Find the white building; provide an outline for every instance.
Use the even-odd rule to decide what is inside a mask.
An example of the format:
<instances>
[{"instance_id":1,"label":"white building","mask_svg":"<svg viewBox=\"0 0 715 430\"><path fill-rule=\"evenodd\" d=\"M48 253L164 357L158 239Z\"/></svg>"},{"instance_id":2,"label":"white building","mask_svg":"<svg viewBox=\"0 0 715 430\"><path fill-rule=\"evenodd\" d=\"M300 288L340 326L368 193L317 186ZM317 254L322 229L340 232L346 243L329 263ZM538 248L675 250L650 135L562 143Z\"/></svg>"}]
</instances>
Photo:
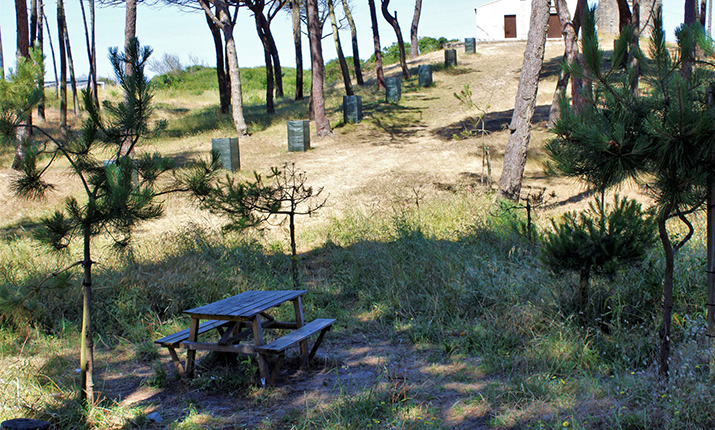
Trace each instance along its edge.
<instances>
[{"instance_id":1,"label":"white building","mask_svg":"<svg viewBox=\"0 0 715 430\"><path fill-rule=\"evenodd\" d=\"M475 8L477 32L476 31L476 40L481 41L527 40L531 11L531 0L495 0ZM547 38L561 38L562 36L558 17L554 6L551 6ZM578 0L567 0L569 11L573 15Z\"/></svg>"}]
</instances>

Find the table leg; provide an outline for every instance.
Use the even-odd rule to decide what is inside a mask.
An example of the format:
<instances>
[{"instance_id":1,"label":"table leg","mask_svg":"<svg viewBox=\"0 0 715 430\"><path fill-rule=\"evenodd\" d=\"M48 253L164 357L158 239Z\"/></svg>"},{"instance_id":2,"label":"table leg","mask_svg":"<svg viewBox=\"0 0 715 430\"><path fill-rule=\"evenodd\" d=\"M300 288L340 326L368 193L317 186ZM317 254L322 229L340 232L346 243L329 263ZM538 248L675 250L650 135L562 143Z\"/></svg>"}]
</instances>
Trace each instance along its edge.
<instances>
[{"instance_id":1,"label":"table leg","mask_svg":"<svg viewBox=\"0 0 715 430\"><path fill-rule=\"evenodd\" d=\"M258 315L252 318L252 328L254 340L254 344L257 346L260 346L264 344L260 319ZM269 372L266 360L263 354L258 353L258 358L259 372L262 384L264 387L269 378Z\"/></svg>"},{"instance_id":2,"label":"table leg","mask_svg":"<svg viewBox=\"0 0 715 430\"><path fill-rule=\"evenodd\" d=\"M301 297L296 297L298 298L292 300L293 302L296 318L296 325L299 330L304 324L304 319L302 307L302 302ZM308 341L304 340L299 342L302 359L303 366L307 366L308 362L308 355L307 342Z\"/></svg>"},{"instance_id":3,"label":"table leg","mask_svg":"<svg viewBox=\"0 0 715 430\"><path fill-rule=\"evenodd\" d=\"M186 374L188 378L192 378L194 376L194 372L195 358L196 350L192 349L187 349L186 370ZM188 341L192 342L196 342L198 339L198 332L200 319L196 318L192 318L190 322L190 330L189 334Z\"/></svg>"}]
</instances>

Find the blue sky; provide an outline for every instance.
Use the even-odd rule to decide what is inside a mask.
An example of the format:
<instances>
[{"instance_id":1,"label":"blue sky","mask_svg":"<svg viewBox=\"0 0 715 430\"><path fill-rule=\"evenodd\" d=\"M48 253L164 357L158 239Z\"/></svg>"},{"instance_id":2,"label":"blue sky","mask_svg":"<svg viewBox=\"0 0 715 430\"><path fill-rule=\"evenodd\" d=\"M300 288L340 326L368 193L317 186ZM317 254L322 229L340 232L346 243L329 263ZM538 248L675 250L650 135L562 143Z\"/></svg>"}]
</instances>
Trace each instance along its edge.
<instances>
[{"instance_id":1,"label":"blue sky","mask_svg":"<svg viewBox=\"0 0 715 430\"><path fill-rule=\"evenodd\" d=\"M189 13L170 7L148 7L141 5L138 13L137 34L142 44L151 46L154 50L154 58L160 58L166 53L179 56L183 64L190 65L192 60L207 65L213 65L215 61L212 39L202 12ZM475 29L474 8L490 0L453 0L447 1L423 0L423 7L419 28L419 36L443 37L462 40L466 37L474 37ZM98 68L100 76L112 76L111 67L106 57L109 47L123 45L124 11L122 7L97 8L97 34ZM248 10L241 8L235 33L238 44L239 62L242 68L263 65L263 54L253 19ZM87 75L88 66L79 0L65 0L66 14L77 76ZM14 1L0 0L0 27L6 70L14 66L15 42ZM272 26L283 66L295 67L295 59L292 41L292 29L289 15L281 12L274 20ZM351 0L358 29L360 56L366 58L372 54L372 38L367 0ZM665 26L671 40L674 29L682 22L683 2L676 0L663 0ZM414 0L391 0L390 10L397 11L404 38L408 41L410 24L414 7ZM394 30L384 21L378 9L381 42L384 47L396 41ZM337 57L331 37L323 40L324 57L328 60ZM52 27L56 26L56 2L47 1L45 13ZM346 55L351 55L349 29L341 30L341 41ZM309 58L307 41L304 36L304 64ZM51 28L53 43L57 50L57 40L56 28ZM46 53L50 60L48 41L45 37ZM48 79L53 79L52 70L48 67Z\"/></svg>"}]
</instances>

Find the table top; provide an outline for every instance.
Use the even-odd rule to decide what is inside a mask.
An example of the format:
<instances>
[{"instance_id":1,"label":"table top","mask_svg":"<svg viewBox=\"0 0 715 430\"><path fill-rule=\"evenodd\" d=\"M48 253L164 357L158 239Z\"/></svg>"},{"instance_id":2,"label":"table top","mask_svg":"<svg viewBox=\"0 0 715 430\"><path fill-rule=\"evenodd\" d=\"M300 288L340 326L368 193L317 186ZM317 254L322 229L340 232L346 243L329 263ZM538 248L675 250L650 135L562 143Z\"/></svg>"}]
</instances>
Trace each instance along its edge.
<instances>
[{"instance_id":1,"label":"table top","mask_svg":"<svg viewBox=\"0 0 715 430\"><path fill-rule=\"evenodd\" d=\"M260 313L272 308L278 306L287 301L293 300L305 294L308 290L282 290L280 291L248 291L219 301L195 308L184 311L184 313L191 315L192 318L215 319L229 319L242 318L249 319Z\"/></svg>"}]
</instances>

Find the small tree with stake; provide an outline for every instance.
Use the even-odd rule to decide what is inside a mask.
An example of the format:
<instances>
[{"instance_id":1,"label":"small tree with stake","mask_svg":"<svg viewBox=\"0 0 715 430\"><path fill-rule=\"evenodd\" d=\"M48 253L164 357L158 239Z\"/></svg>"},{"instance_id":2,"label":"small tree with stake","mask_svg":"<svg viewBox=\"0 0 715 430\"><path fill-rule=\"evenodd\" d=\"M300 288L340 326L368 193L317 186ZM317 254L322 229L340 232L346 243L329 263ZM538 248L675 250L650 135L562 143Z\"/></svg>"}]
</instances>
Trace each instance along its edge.
<instances>
[{"instance_id":1,"label":"small tree with stake","mask_svg":"<svg viewBox=\"0 0 715 430\"><path fill-rule=\"evenodd\" d=\"M230 175L214 184L196 184L195 186L203 207L215 213L227 216L231 221L225 228L239 230L259 226L274 216L283 215L288 222L291 247L291 264L293 284L296 289L299 285L299 271L295 232L295 217L301 215L311 216L325 206L326 200L319 198L324 188L314 189L306 184L307 177L305 173L296 171L294 164L284 164L282 168L273 167L265 181L260 174L254 172L254 180L241 181Z\"/></svg>"},{"instance_id":2,"label":"small tree with stake","mask_svg":"<svg viewBox=\"0 0 715 430\"><path fill-rule=\"evenodd\" d=\"M174 171L175 163L156 154L145 154L134 160L119 153L123 142L129 142L132 149L149 130L152 94L150 85L143 71L152 49L141 46L134 38L127 48L126 54L110 49L110 58L117 78L128 98L117 105L104 101L104 107L110 118L102 118L90 90L83 93L88 116L80 133L61 140L54 138L39 127L33 128L46 139L43 145L26 145L26 155L22 167L22 174L13 183L15 194L26 197L40 197L51 185L43 181L43 174L56 159L63 158L69 163L72 174L80 181L83 192L82 198L67 197L65 207L42 219L35 237L59 250L66 248L76 239L82 243L82 259L59 272L78 266L83 268L82 290L83 297L80 351L81 393L86 404L94 403L92 302L93 290L92 269L95 262L92 256L92 239L103 234L109 236L120 249L129 246L132 230L138 223L162 216L163 209L157 197L166 193L193 190L191 183L201 182L200 176L211 176L215 163L196 168L180 177L175 174L166 187L159 188L160 176ZM12 116L0 115L3 130L11 129L12 123L4 120ZM112 153L111 159L104 161L97 158L98 153ZM50 156L46 166L38 168L42 156ZM130 66L132 74L125 74L125 63Z\"/></svg>"},{"instance_id":3,"label":"small tree with stake","mask_svg":"<svg viewBox=\"0 0 715 430\"><path fill-rule=\"evenodd\" d=\"M557 136L547 147L554 171L581 179L596 186L599 191L617 186L630 178L643 184L653 197L656 223L664 255L662 322L660 332L659 373L664 380L668 378L675 265L675 255L692 236L694 230L688 216L701 208L705 200L706 181L715 150L715 116L708 105L707 88L715 78L712 65L702 62L689 74L685 66L694 62L695 47L712 52L701 26L681 26L677 32L679 53L672 58L666 47L661 11L656 12L650 44L650 57L648 61L638 52L633 53L642 72L642 80L634 79L635 68L629 65L625 70L621 69L630 38L630 31L624 31L616 42L611 67L603 71L603 52L599 49L594 24L594 10L585 13L583 41L584 66L570 65L568 72L594 83L593 94L576 113L564 99L561 104L563 115L554 128ZM683 223L688 232L680 241L673 242L666 223L676 219Z\"/></svg>"}]
</instances>

